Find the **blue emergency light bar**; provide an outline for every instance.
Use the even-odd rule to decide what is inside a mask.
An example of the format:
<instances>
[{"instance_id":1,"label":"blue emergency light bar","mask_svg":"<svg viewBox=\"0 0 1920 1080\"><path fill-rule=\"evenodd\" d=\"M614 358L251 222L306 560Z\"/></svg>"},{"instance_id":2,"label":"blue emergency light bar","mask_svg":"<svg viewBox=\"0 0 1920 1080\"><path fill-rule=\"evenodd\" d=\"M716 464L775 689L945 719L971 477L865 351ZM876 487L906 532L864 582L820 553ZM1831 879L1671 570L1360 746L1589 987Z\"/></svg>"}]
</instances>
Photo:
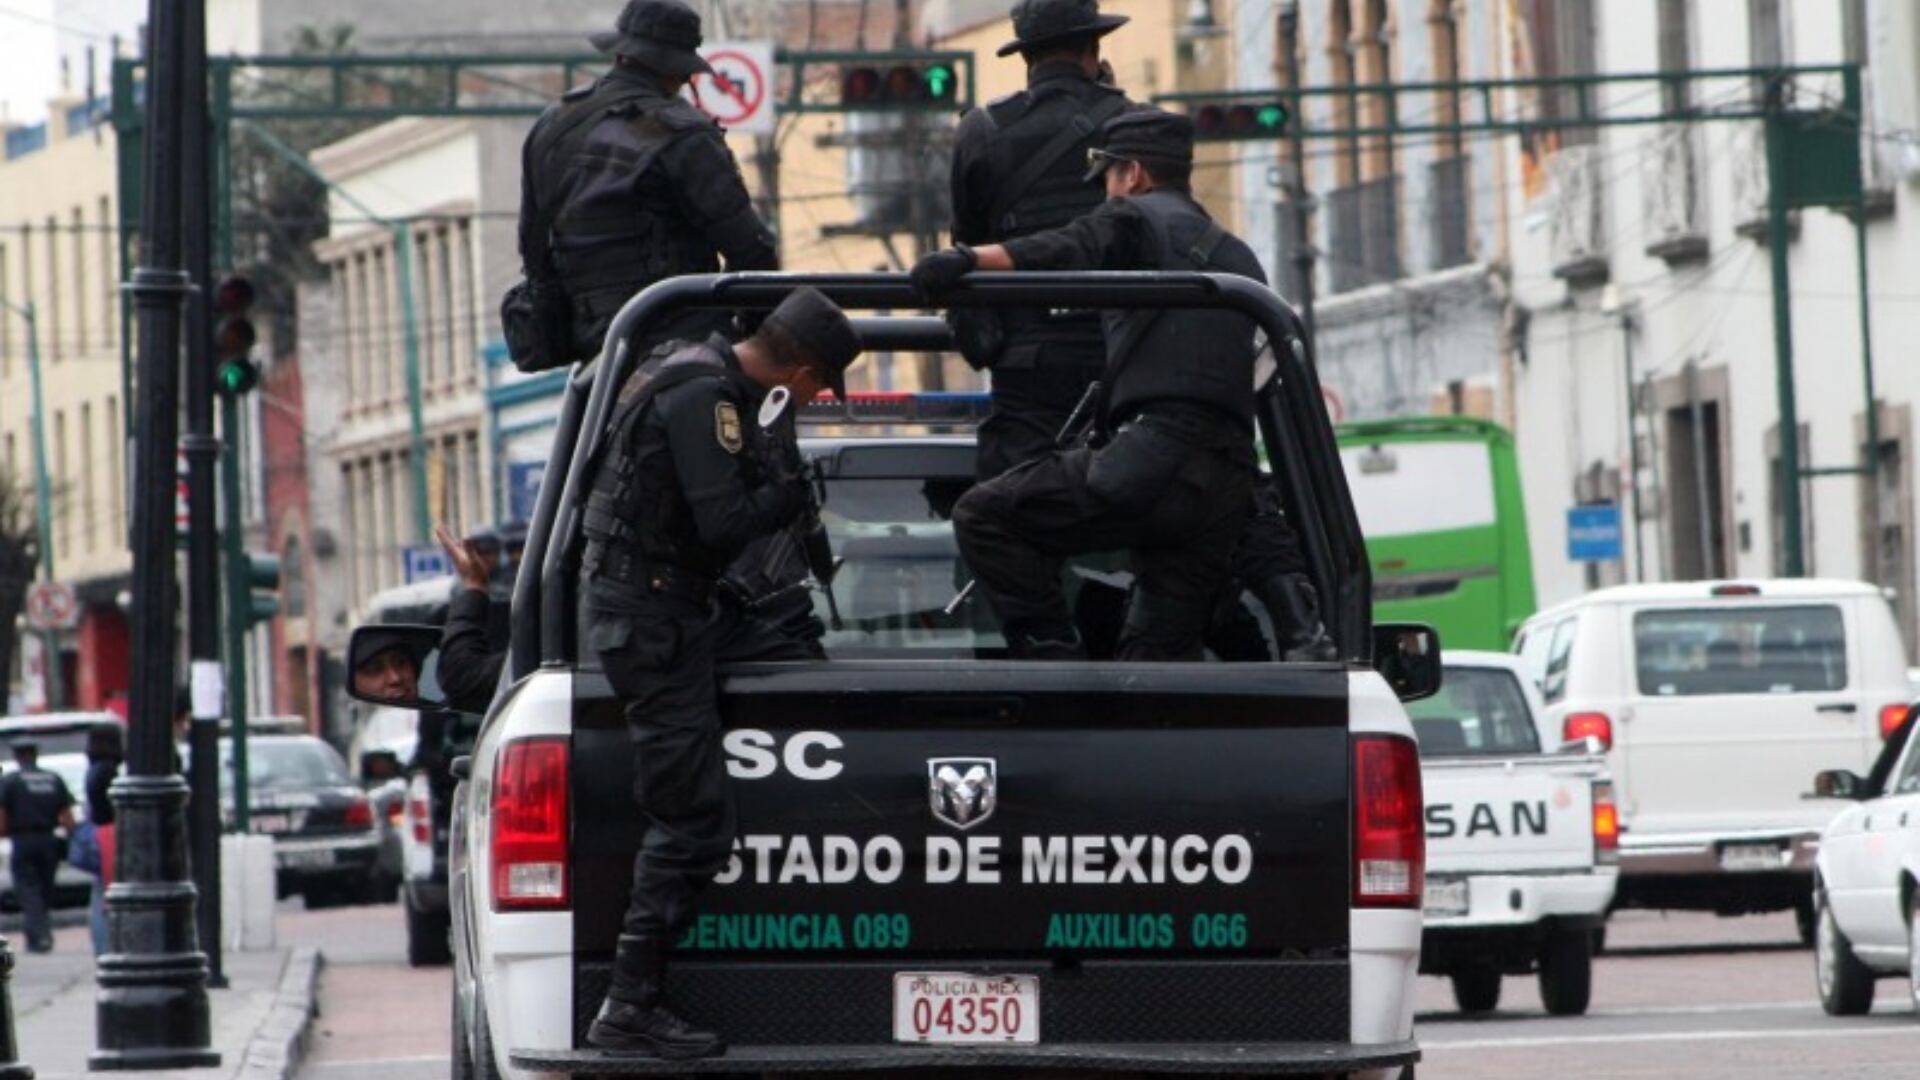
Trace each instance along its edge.
<instances>
[{"instance_id":1,"label":"blue emergency light bar","mask_svg":"<svg viewBox=\"0 0 1920 1080\"><path fill-rule=\"evenodd\" d=\"M797 418L801 423L823 425L859 424L911 424L972 425L984 420L991 412L991 394L981 391L929 391L925 392L852 392L843 400L828 393L816 398L802 409Z\"/></svg>"}]
</instances>

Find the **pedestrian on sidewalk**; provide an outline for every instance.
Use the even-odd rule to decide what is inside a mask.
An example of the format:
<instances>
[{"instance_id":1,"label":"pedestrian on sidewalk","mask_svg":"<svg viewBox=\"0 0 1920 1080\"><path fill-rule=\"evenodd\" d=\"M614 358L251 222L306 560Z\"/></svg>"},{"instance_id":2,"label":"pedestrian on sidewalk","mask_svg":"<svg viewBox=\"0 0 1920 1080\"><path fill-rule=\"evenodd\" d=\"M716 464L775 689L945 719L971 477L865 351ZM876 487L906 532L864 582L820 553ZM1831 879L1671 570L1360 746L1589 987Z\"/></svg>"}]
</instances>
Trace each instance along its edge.
<instances>
[{"instance_id":1,"label":"pedestrian on sidewalk","mask_svg":"<svg viewBox=\"0 0 1920 1080\"><path fill-rule=\"evenodd\" d=\"M53 947L49 910L57 868L67 852L65 842L55 833L56 828L70 830L74 827L73 796L60 776L37 766L38 744L29 739L18 739L11 744L17 769L0 780L0 829L12 842L11 867L15 891L23 912L28 952L49 953Z\"/></svg>"},{"instance_id":2,"label":"pedestrian on sidewalk","mask_svg":"<svg viewBox=\"0 0 1920 1080\"><path fill-rule=\"evenodd\" d=\"M86 751L89 763L85 779L85 796L88 822L93 826L99 861L94 873L89 912L89 924L93 949L96 957L107 950L107 929L104 906L105 892L111 881L115 810L109 794L111 784L119 773L124 757L122 729L116 721L95 724L89 731Z\"/></svg>"}]
</instances>

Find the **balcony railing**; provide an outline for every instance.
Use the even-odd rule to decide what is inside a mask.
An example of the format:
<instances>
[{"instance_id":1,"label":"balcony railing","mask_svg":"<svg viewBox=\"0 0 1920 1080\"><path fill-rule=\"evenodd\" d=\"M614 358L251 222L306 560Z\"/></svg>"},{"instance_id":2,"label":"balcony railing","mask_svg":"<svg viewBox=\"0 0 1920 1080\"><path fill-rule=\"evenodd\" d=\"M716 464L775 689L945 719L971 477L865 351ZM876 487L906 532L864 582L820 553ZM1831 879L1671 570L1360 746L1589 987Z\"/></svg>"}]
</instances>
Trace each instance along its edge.
<instances>
[{"instance_id":1,"label":"balcony railing","mask_svg":"<svg viewBox=\"0 0 1920 1080\"><path fill-rule=\"evenodd\" d=\"M1685 124L1669 124L1654 129L1642 145L1642 221L1646 239L1645 252L1673 263L1705 258L1709 247L1704 206L1705 170L1696 127Z\"/></svg>"},{"instance_id":2,"label":"balcony railing","mask_svg":"<svg viewBox=\"0 0 1920 1080\"><path fill-rule=\"evenodd\" d=\"M1326 255L1332 292L1338 293L1398 279L1404 274L1399 253L1399 203L1402 179L1395 175L1336 189L1328 197L1330 241Z\"/></svg>"},{"instance_id":3,"label":"balcony railing","mask_svg":"<svg viewBox=\"0 0 1920 1080\"><path fill-rule=\"evenodd\" d=\"M1550 244L1554 275L1577 287L1603 282L1609 274L1605 213L1603 161L1598 144L1583 144L1563 147L1548 160Z\"/></svg>"},{"instance_id":4,"label":"balcony railing","mask_svg":"<svg viewBox=\"0 0 1920 1080\"><path fill-rule=\"evenodd\" d=\"M1471 159L1463 155L1439 159L1429 166L1429 219L1432 269L1439 270L1466 264L1472 260L1469 185Z\"/></svg>"}]
</instances>

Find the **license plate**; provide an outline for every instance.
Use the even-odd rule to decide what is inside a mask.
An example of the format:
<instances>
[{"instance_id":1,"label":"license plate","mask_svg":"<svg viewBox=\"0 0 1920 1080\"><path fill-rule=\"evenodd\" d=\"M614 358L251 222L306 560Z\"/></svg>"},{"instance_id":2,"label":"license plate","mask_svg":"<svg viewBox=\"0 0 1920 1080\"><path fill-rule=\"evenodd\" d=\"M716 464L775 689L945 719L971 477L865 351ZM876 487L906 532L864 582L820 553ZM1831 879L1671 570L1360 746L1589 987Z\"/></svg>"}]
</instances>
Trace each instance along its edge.
<instances>
[{"instance_id":1,"label":"license plate","mask_svg":"<svg viewBox=\"0 0 1920 1080\"><path fill-rule=\"evenodd\" d=\"M282 867L299 868L329 867L335 864L335 852L325 849L315 850L289 851L279 853L279 862Z\"/></svg>"},{"instance_id":2,"label":"license plate","mask_svg":"<svg viewBox=\"0 0 1920 1080\"><path fill-rule=\"evenodd\" d=\"M251 819L253 830L258 833L277 834L289 831L291 826L290 815L283 813L274 814L254 814Z\"/></svg>"},{"instance_id":3,"label":"license plate","mask_svg":"<svg viewBox=\"0 0 1920 1080\"><path fill-rule=\"evenodd\" d=\"M907 972L894 975L894 1036L897 1042L928 1044L1037 1044L1039 1040L1039 979L1032 975L980 976L958 973Z\"/></svg>"},{"instance_id":4,"label":"license plate","mask_svg":"<svg viewBox=\"0 0 1920 1080\"><path fill-rule=\"evenodd\" d=\"M1423 915L1438 917L1453 917L1466 915L1470 909L1468 883L1463 879L1429 879L1424 888Z\"/></svg>"},{"instance_id":5,"label":"license plate","mask_svg":"<svg viewBox=\"0 0 1920 1080\"><path fill-rule=\"evenodd\" d=\"M1781 848L1774 844L1730 844L1722 847L1719 853L1720 866L1724 871L1739 872L1778 870L1782 868Z\"/></svg>"}]
</instances>

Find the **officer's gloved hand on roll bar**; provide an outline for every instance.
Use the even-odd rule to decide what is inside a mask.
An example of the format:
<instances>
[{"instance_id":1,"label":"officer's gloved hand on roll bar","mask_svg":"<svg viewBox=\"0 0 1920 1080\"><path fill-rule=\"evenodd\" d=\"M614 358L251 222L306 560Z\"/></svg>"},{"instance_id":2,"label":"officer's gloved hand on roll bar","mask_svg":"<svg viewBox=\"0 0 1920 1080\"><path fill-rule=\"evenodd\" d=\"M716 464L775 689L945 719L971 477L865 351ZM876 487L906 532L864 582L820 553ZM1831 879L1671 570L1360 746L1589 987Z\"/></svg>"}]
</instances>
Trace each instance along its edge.
<instances>
[{"instance_id":1,"label":"officer's gloved hand on roll bar","mask_svg":"<svg viewBox=\"0 0 1920 1080\"><path fill-rule=\"evenodd\" d=\"M922 257L910 271L911 280L917 291L923 295L932 296L948 290L965 275L976 268L977 258L973 250L964 244L934 252Z\"/></svg>"}]
</instances>

